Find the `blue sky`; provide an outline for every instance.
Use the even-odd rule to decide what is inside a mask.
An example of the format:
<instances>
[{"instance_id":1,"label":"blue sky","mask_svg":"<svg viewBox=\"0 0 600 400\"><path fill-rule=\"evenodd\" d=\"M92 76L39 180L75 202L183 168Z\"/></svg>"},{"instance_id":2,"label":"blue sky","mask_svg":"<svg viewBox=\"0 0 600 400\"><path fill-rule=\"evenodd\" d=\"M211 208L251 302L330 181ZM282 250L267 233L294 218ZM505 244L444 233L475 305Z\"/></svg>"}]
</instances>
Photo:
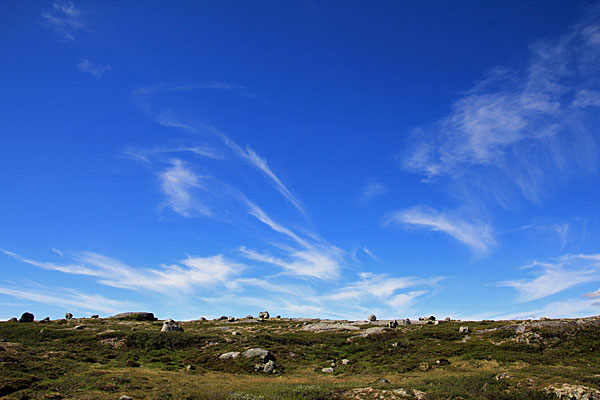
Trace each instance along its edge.
<instances>
[{"instance_id":1,"label":"blue sky","mask_svg":"<svg viewBox=\"0 0 600 400\"><path fill-rule=\"evenodd\" d=\"M221 1L209 2L5 2L0 5L0 122L0 320L26 312L57 318L69 312L82 316L136 310L151 311L161 318L192 319L225 315L245 316L266 309L281 316L362 319L374 312L380 319L434 315L468 319L588 316L600 314L600 214L599 209L600 5L588 1L406 2Z\"/></svg>"}]
</instances>

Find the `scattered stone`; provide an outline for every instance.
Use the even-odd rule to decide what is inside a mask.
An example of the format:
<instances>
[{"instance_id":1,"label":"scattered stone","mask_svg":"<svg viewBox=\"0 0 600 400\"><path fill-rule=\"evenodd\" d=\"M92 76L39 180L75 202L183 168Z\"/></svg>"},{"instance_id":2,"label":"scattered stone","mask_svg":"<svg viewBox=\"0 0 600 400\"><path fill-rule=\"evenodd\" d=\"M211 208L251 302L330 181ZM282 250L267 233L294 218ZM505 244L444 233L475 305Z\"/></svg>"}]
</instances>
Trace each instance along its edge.
<instances>
[{"instance_id":1,"label":"scattered stone","mask_svg":"<svg viewBox=\"0 0 600 400\"><path fill-rule=\"evenodd\" d=\"M389 381L387 379L383 378L384 379L380 379L375 383L380 384L389 384Z\"/></svg>"},{"instance_id":2,"label":"scattered stone","mask_svg":"<svg viewBox=\"0 0 600 400\"><path fill-rule=\"evenodd\" d=\"M363 330L358 334L350 338L348 338L348 342L352 340L352 338L365 337L372 336L370 335L381 333L387 329L389 329L386 327L375 327L371 328L368 328Z\"/></svg>"},{"instance_id":3,"label":"scattered stone","mask_svg":"<svg viewBox=\"0 0 600 400\"><path fill-rule=\"evenodd\" d=\"M45 332L45 329L42 329L38 332L43 333Z\"/></svg>"},{"instance_id":4,"label":"scattered stone","mask_svg":"<svg viewBox=\"0 0 600 400\"><path fill-rule=\"evenodd\" d=\"M467 333L471 332L471 329L467 326L462 326L460 327L459 328L459 333Z\"/></svg>"},{"instance_id":5,"label":"scattered stone","mask_svg":"<svg viewBox=\"0 0 600 400\"><path fill-rule=\"evenodd\" d=\"M347 359L342 359L341 362L343 365L347 365L351 363L351 361Z\"/></svg>"},{"instance_id":6,"label":"scattered stone","mask_svg":"<svg viewBox=\"0 0 600 400\"><path fill-rule=\"evenodd\" d=\"M495 379L497 380L510 379L513 377L508 374L509 373L502 373L498 375L496 375Z\"/></svg>"},{"instance_id":7,"label":"scattered stone","mask_svg":"<svg viewBox=\"0 0 600 400\"><path fill-rule=\"evenodd\" d=\"M187 365L186 368L187 371L191 371L196 369L196 367L192 365Z\"/></svg>"},{"instance_id":8,"label":"scattered stone","mask_svg":"<svg viewBox=\"0 0 600 400\"><path fill-rule=\"evenodd\" d=\"M230 360L235 359L242 353L235 351L231 351L233 352L228 352L220 355L219 358L219 359L224 360Z\"/></svg>"},{"instance_id":9,"label":"scattered stone","mask_svg":"<svg viewBox=\"0 0 600 400\"><path fill-rule=\"evenodd\" d=\"M397 328L398 324L397 320L393 320L389 322L388 323L388 327L393 329Z\"/></svg>"},{"instance_id":10,"label":"scattered stone","mask_svg":"<svg viewBox=\"0 0 600 400\"><path fill-rule=\"evenodd\" d=\"M391 344L392 347L397 347L399 343L398 342L394 342L392 343Z\"/></svg>"},{"instance_id":11,"label":"scattered stone","mask_svg":"<svg viewBox=\"0 0 600 400\"><path fill-rule=\"evenodd\" d=\"M445 317L444 321L446 322L450 322L451 320L451 318L449 317Z\"/></svg>"},{"instance_id":12,"label":"scattered stone","mask_svg":"<svg viewBox=\"0 0 600 400\"><path fill-rule=\"evenodd\" d=\"M73 314L71 313L66 313L65 315L65 319L67 319L68 320L73 318Z\"/></svg>"},{"instance_id":13,"label":"scattered stone","mask_svg":"<svg viewBox=\"0 0 600 400\"><path fill-rule=\"evenodd\" d=\"M296 355L295 353L291 352L290 351L289 356L290 358L295 360L297 356Z\"/></svg>"},{"instance_id":14,"label":"scattered stone","mask_svg":"<svg viewBox=\"0 0 600 400\"><path fill-rule=\"evenodd\" d=\"M413 394L416 400L424 400L428 397L426 397L426 393L418 390L417 389L413 389Z\"/></svg>"},{"instance_id":15,"label":"scattered stone","mask_svg":"<svg viewBox=\"0 0 600 400\"><path fill-rule=\"evenodd\" d=\"M237 331L233 331L231 334L234 336L240 335L241 334Z\"/></svg>"},{"instance_id":16,"label":"scattered stone","mask_svg":"<svg viewBox=\"0 0 600 400\"><path fill-rule=\"evenodd\" d=\"M34 320L34 315L28 312L24 312L21 317L18 321L20 323L33 322Z\"/></svg>"},{"instance_id":17,"label":"scattered stone","mask_svg":"<svg viewBox=\"0 0 600 400\"><path fill-rule=\"evenodd\" d=\"M439 326L440 322L439 320L435 320L434 322L433 320L433 325L437 326L438 324Z\"/></svg>"},{"instance_id":18,"label":"scattered stone","mask_svg":"<svg viewBox=\"0 0 600 400\"><path fill-rule=\"evenodd\" d=\"M123 395L118 399L121 400L132 400L134 399L129 396Z\"/></svg>"},{"instance_id":19,"label":"scattered stone","mask_svg":"<svg viewBox=\"0 0 600 400\"><path fill-rule=\"evenodd\" d=\"M247 314L246 319L252 319L255 318L251 315L248 315Z\"/></svg>"},{"instance_id":20,"label":"scattered stone","mask_svg":"<svg viewBox=\"0 0 600 400\"><path fill-rule=\"evenodd\" d=\"M371 314L368 318L369 321L376 321L377 319L375 315L373 314Z\"/></svg>"},{"instance_id":21,"label":"scattered stone","mask_svg":"<svg viewBox=\"0 0 600 400\"><path fill-rule=\"evenodd\" d=\"M236 318L232 316L228 316L230 317L227 317L227 321L229 322L233 322L236 321Z\"/></svg>"},{"instance_id":22,"label":"scattered stone","mask_svg":"<svg viewBox=\"0 0 600 400\"><path fill-rule=\"evenodd\" d=\"M84 327L86 326L78 325L73 328L76 330L82 330L86 328Z\"/></svg>"},{"instance_id":23,"label":"scattered stone","mask_svg":"<svg viewBox=\"0 0 600 400\"><path fill-rule=\"evenodd\" d=\"M175 321L171 319L167 319L169 320L164 321L161 330L162 332L169 331L175 331L182 332L184 331L182 327Z\"/></svg>"},{"instance_id":24,"label":"scattered stone","mask_svg":"<svg viewBox=\"0 0 600 400\"><path fill-rule=\"evenodd\" d=\"M269 319L270 316L268 311L263 311L265 312L259 312L259 318L265 319Z\"/></svg>"},{"instance_id":25,"label":"scattered stone","mask_svg":"<svg viewBox=\"0 0 600 400\"><path fill-rule=\"evenodd\" d=\"M92 317L90 318L94 319L98 319L99 317L99 315L97 314L95 314L90 316Z\"/></svg>"},{"instance_id":26,"label":"scattered stone","mask_svg":"<svg viewBox=\"0 0 600 400\"><path fill-rule=\"evenodd\" d=\"M275 357L267 350L260 348L250 348L242 353L242 355L246 358L250 358L259 357L262 362L266 362L270 360L275 360Z\"/></svg>"},{"instance_id":27,"label":"scattered stone","mask_svg":"<svg viewBox=\"0 0 600 400\"><path fill-rule=\"evenodd\" d=\"M306 331L323 332L327 331L348 330L360 330L360 328L356 326L345 323L336 323L318 322L313 324L302 326L302 330Z\"/></svg>"},{"instance_id":28,"label":"scattered stone","mask_svg":"<svg viewBox=\"0 0 600 400\"><path fill-rule=\"evenodd\" d=\"M123 320L146 321L156 321L154 314L149 312L127 312L123 313L120 313L113 316L109 317L110 319Z\"/></svg>"},{"instance_id":29,"label":"scattered stone","mask_svg":"<svg viewBox=\"0 0 600 400\"><path fill-rule=\"evenodd\" d=\"M402 320L401 320L400 324L405 325L411 325L411 322L409 318L407 318Z\"/></svg>"},{"instance_id":30,"label":"scattered stone","mask_svg":"<svg viewBox=\"0 0 600 400\"><path fill-rule=\"evenodd\" d=\"M545 317L540 317L540 321L549 321L550 319L551 318Z\"/></svg>"},{"instance_id":31,"label":"scattered stone","mask_svg":"<svg viewBox=\"0 0 600 400\"><path fill-rule=\"evenodd\" d=\"M449 360L445 359L438 359L440 360L436 360L436 364L441 366L445 365L449 365L450 364Z\"/></svg>"},{"instance_id":32,"label":"scattered stone","mask_svg":"<svg viewBox=\"0 0 600 400\"><path fill-rule=\"evenodd\" d=\"M13 317L9 319L9 322L18 322L18 319L15 317Z\"/></svg>"},{"instance_id":33,"label":"scattered stone","mask_svg":"<svg viewBox=\"0 0 600 400\"><path fill-rule=\"evenodd\" d=\"M279 319L281 318L281 315L278 315L274 318Z\"/></svg>"},{"instance_id":34,"label":"scattered stone","mask_svg":"<svg viewBox=\"0 0 600 400\"><path fill-rule=\"evenodd\" d=\"M419 365L419 368L420 370L425 372L431 369L431 367L428 363L424 362Z\"/></svg>"},{"instance_id":35,"label":"scattered stone","mask_svg":"<svg viewBox=\"0 0 600 400\"><path fill-rule=\"evenodd\" d=\"M466 343L471 338L470 335L465 335L467 336L464 336L461 342L464 343Z\"/></svg>"},{"instance_id":36,"label":"scattered stone","mask_svg":"<svg viewBox=\"0 0 600 400\"><path fill-rule=\"evenodd\" d=\"M202 317L198 320L202 321L206 321L208 320L204 317Z\"/></svg>"},{"instance_id":37,"label":"scattered stone","mask_svg":"<svg viewBox=\"0 0 600 400\"><path fill-rule=\"evenodd\" d=\"M562 384L558 384L550 385L542 390L547 393L552 393L560 399L579 400L600 400L600 391L596 389L591 388L584 386L564 383Z\"/></svg>"},{"instance_id":38,"label":"scattered stone","mask_svg":"<svg viewBox=\"0 0 600 400\"><path fill-rule=\"evenodd\" d=\"M275 366L275 364L273 360L270 360L264 365L263 372L267 373L271 373L274 372Z\"/></svg>"},{"instance_id":39,"label":"scattered stone","mask_svg":"<svg viewBox=\"0 0 600 400\"><path fill-rule=\"evenodd\" d=\"M322 368L322 372L325 373L333 373L334 371L334 369L330 367L325 367L327 368Z\"/></svg>"},{"instance_id":40,"label":"scattered stone","mask_svg":"<svg viewBox=\"0 0 600 400\"><path fill-rule=\"evenodd\" d=\"M52 321L50 319L50 317L46 317L40 322L44 322L44 323Z\"/></svg>"},{"instance_id":41,"label":"scattered stone","mask_svg":"<svg viewBox=\"0 0 600 400\"><path fill-rule=\"evenodd\" d=\"M216 320L227 320L228 318L228 317L224 315L220 317Z\"/></svg>"}]
</instances>

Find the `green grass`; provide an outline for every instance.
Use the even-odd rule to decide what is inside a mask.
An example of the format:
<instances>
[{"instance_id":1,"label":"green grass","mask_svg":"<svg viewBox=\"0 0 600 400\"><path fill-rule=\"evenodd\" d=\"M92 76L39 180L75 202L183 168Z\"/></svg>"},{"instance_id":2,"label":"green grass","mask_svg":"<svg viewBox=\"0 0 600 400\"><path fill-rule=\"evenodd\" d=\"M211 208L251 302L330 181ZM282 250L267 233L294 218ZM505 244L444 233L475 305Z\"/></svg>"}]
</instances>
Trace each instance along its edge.
<instances>
[{"instance_id":1,"label":"green grass","mask_svg":"<svg viewBox=\"0 0 600 400\"><path fill-rule=\"evenodd\" d=\"M527 334L533 338L529 344L522 342L523 336L511 329L499 329L491 332L477 333L483 330L501 327L508 324L503 322L467 323L475 331L465 343L458 327L467 324L451 322L438 325L412 325L349 341L357 332L308 332L296 327L297 322L284 320L235 324L211 321L182 323L185 332L160 332L161 322L129 322L85 319L81 320L23 323L0 322L0 396L12 399L73 398L80 399L116 399L124 393L138 399L217 399L227 400L264 399L344 399L353 388L370 387L384 392L398 388L424 391L429 399L544 399L551 398L539 389L551 383L572 383L594 388L600 388L600 330L598 325L529 328ZM231 351L242 351L253 346L267 349L276 357L276 374L266 374L253 368L258 361L242 357L226 361L220 360L218 355ZM330 360L336 360L335 372L327 375L320 370L329 366ZM509 373L513 379L496 380L495 376L503 372ZM374 382L386 377L391 383L379 385ZM450 360L448 365L435 364L440 359ZM347 366L340 363L345 357L351 361ZM84 325L84 330L74 330L75 325ZM192 371L185 370L187 365L195 366ZM231 335L232 329L241 333L236 336ZM430 369L421 368L425 362Z\"/></svg>"}]
</instances>

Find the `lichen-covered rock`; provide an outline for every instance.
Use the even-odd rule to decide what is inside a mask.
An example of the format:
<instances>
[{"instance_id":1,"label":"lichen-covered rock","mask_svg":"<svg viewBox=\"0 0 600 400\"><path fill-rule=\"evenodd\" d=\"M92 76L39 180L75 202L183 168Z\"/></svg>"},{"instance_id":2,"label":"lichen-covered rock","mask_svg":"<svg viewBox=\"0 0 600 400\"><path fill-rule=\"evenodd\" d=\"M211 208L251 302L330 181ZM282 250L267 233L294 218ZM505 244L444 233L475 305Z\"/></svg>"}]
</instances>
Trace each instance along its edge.
<instances>
[{"instance_id":1,"label":"lichen-covered rock","mask_svg":"<svg viewBox=\"0 0 600 400\"><path fill-rule=\"evenodd\" d=\"M265 312L259 312L259 318L265 319L269 319L270 316L268 311L263 311Z\"/></svg>"},{"instance_id":2,"label":"lichen-covered rock","mask_svg":"<svg viewBox=\"0 0 600 400\"><path fill-rule=\"evenodd\" d=\"M170 319L163 322L163 327L162 325L161 331L165 332L166 331L175 331L182 332L184 331L182 327L175 321L171 319Z\"/></svg>"},{"instance_id":3,"label":"lichen-covered rock","mask_svg":"<svg viewBox=\"0 0 600 400\"><path fill-rule=\"evenodd\" d=\"M562 384L557 384L551 385L543 389L546 393L552 393L556 395L558 399L567 400L600 400L600 391L596 389L583 386L564 383Z\"/></svg>"},{"instance_id":4,"label":"lichen-covered rock","mask_svg":"<svg viewBox=\"0 0 600 400\"><path fill-rule=\"evenodd\" d=\"M246 358L253 358L258 357L261 361L265 362L269 360L273 360L275 359L271 353L267 350L260 348L250 348L242 353L242 355Z\"/></svg>"},{"instance_id":5,"label":"lichen-covered rock","mask_svg":"<svg viewBox=\"0 0 600 400\"><path fill-rule=\"evenodd\" d=\"M233 352L228 352L220 355L219 358L219 359L224 360L230 360L235 359L242 353L235 351L231 351Z\"/></svg>"}]
</instances>

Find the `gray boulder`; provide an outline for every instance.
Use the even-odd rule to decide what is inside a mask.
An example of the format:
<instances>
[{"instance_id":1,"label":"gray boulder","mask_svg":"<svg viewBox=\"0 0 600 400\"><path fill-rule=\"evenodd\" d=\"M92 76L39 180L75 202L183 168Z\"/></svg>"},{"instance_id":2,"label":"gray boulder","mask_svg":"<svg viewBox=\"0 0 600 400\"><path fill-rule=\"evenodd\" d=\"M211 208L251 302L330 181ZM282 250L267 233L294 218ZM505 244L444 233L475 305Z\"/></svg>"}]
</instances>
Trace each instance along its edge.
<instances>
[{"instance_id":1,"label":"gray boulder","mask_svg":"<svg viewBox=\"0 0 600 400\"><path fill-rule=\"evenodd\" d=\"M98 319L99 317L99 315L98 314L94 314L93 316L92 314L90 318L94 319Z\"/></svg>"},{"instance_id":2,"label":"gray boulder","mask_svg":"<svg viewBox=\"0 0 600 400\"><path fill-rule=\"evenodd\" d=\"M375 315L373 314L371 314L368 318L369 321L376 321L377 319Z\"/></svg>"},{"instance_id":3,"label":"gray boulder","mask_svg":"<svg viewBox=\"0 0 600 400\"><path fill-rule=\"evenodd\" d=\"M273 360L270 360L264 365L263 372L267 373L271 373L273 372L275 368L275 364Z\"/></svg>"},{"instance_id":4,"label":"gray boulder","mask_svg":"<svg viewBox=\"0 0 600 400\"><path fill-rule=\"evenodd\" d=\"M133 400L130 396L124 395L123 395L119 397L119 400Z\"/></svg>"},{"instance_id":5,"label":"gray boulder","mask_svg":"<svg viewBox=\"0 0 600 400\"><path fill-rule=\"evenodd\" d=\"M127 312L123 313L120 313L113 316L109 317L111 319L122 320L145 321L156 321L154 314L149 312Z\"/></svg>"},{"instance_id":6,"label":"gray boulder","mask_svg":"<svg viewBox=\"0 0 600 400\"><path fill-rule=\"evenodd\" d=\"M242 353L242 355L246 358L251 358L258 357L261 361L265 362L269 360L273 360L275 359L273 355L267 350L260 348L250 348Z\"/></svg>"},{"instance_id":7,"label":"gray boulder","mask_svg":"<svg viewBox=\"0 0 600 400\"><path fill-rule=\"evenodd\" d=\"M225 353L220 355L219 358L219 359L224 360L229 360L236 359L241 353L236 351L232 351L232 352Z\"/></svg>"},{"instance_id":8,"label":"gray boulder","mask_svg":"<svg viewBox=\"0 0 600 400\"><path fill-rule=\"evenodd\" d=\"M324 373L333 373L334 371L334 369L330 367L326 367L328 368L323 368L322 371Z\"/></svg>"},{"instance_id":9,"label":"gray boulder","mask_svg":"<svg viewBox=\"0 0 600 400\"><path fill-rule=\"evenodd\" d=\"M18 322L18 319L15 317L13 317L9 319L9 322Z\"/></svg>"},{"instance_id":10,"label":"gray boulder","mask_svg":"<svg viewBox=\"0 0 600 400\"><path fill-rule=\"evenodd\" d=\"M236 321L235 317L231 316L230 315L227 319L228 322L232 322Z\"/></svg>"},{"instance_id":11,"label":"gray boulder","mask_svg":"<svg viewBox=\"0 0 600 400\"><path fill-rule=\"evenodd\" d=\"M175 321L171 319L170 319L163 322L163 327L162 325L161 331L165 332L166 331L177 331L182 332L184 331L182 327Z\"/></svg>"},{"instance_id":12,"label":"gray boulder","mask_svg":"<svg viewBox=\"0 0 600 400\"><path fill-rule=\"evenodd\" d=\"M253 319L253 316L252 315L248 315L247 314L246 319Z\"/></svg>"},{"instance_id":13,"label":"gray boulder","mask_svg":"<svg viewBox=\"0 0 600 400\"><path fill-rule=\"evenodd\" d=\"M259 312L259 318L266 319L268 319L270 316L268 311L263 311L265 312Z\"/></svg>"},{"instance_id":14,"label":"gray boulder","mask_svg":"<svg viewBox=\"0 0 600 400\"><path fill-rule=\"evenodd\" d=\"M18 322L23 323L29 322L33 322L34 320L34 315L28 312L24 312Z\"/></svg>"},{"instance_id":15,"label":"gray boulder","mask_svg":"<svg viewBox=\"0 0 600 400\"><path fill-rule=\"evenodd\" d=\"M471 331L469 327L467 326L462 326L460 327L459 328L459 333L469 333Z\"/></svg>"},{"instance_id":16,"label":"gray boulder","mask_svg":"<svg viewBox=\"0 0 600 400\"><path fill-rule=\"evenodd\" d=\"M73 318L73 314L71 313L66 313L65 315L65 319L69 319L68 320Z\"/></svg>"},{"instance_id":17,"label":"gray boulder","mask_svg":"<svg viewBox=\"0 0 600 400\"><path fill-rule=\"evenodd\" d=\"M398 324L399 323L395 320L391 320L393 321L388 322L388 327L393 329L397 328Z\"/></svg>"}]
</instances>

